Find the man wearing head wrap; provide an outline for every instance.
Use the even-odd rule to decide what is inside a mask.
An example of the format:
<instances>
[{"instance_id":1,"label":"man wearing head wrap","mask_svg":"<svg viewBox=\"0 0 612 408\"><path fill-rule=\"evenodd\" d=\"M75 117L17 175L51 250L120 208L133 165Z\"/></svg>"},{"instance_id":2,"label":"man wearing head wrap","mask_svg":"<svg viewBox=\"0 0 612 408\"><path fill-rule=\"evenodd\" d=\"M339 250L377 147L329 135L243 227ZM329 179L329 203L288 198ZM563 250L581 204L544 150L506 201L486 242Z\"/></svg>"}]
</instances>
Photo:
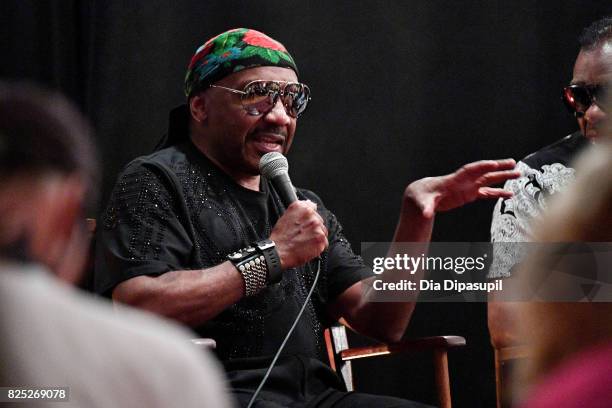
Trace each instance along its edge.
<instances>
[{"instance_id":1,"label":"man wearing head wrap","mask_svg":"<svg viewBox=\"0 0 612 408\"><path fill-rule=\"evenodd\" d=\"M172 112L169 135L157 153L134 160L121 174L102 221L104 250L100 255L97 290L118 300L180 321L192 327L199 335L217 340L217 354L224 363L235 397L245 406L296 317L312 284L320 261L320 277L311 300L255 404L261 407L297 406L302 407L419 406L406 400L346 392L335 373L325 364L323 329L341 318L359 332L386 341L400 340L412 314L414 303L373 303L364 295L364 280L372 279L372 272L353 252L337 219L313 192L297 188L298 200L286 208L273 185L259 174L260 157L269 152L287 153L293 140L299 115L304 111L310 98L310 89L298 81L298 71L294 60L282 44L253 29L234 29L214 37L197 50L189 65L184 85L189 104ZM448 210L482 197L507 197L503 190L486 187L515 176L513 160L473 162L450 175L416 181L405 190L395 241L429 241L435 212Z\"/></svg>"}]
</instances>

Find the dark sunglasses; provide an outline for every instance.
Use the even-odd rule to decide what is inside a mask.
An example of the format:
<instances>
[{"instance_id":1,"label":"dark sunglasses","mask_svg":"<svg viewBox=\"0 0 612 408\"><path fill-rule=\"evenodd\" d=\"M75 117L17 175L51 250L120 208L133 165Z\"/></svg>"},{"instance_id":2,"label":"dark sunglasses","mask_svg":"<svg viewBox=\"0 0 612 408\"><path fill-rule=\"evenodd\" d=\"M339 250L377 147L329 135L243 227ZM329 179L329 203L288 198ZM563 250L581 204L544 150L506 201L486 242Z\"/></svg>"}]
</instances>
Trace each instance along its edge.
<instances>
[{"instance_id":1,"label":"dark sunglasses","mask_svg":"<svg viewBox=\"0 0 612 408\"><path fill-rule=\"evenodd\" d=\"M210 87L223 89L241 95L241 103L247 114L255 116L264 114L270 111L275 105L280 97L288 115L294 118L299 117L305 110L310 99L310 91L307 85L301 83L259 80L246 84L243 90L239 90L217 85L210 85Z\"/></svg>"},{"instance_id":2,"label":"dark sunglasses","mask_svg":"<svg viewBox=\"0 0 612 408\"><path fill-rule=\"evenodd\" d=\"M563 96L562 98L568 110L578 118L582 117L592 104L605 101L607 90L606 86L598 85L569 85L563 89ZM599 108L602 109L601 105L598 104Z\"/></svg>"}]
</instances>

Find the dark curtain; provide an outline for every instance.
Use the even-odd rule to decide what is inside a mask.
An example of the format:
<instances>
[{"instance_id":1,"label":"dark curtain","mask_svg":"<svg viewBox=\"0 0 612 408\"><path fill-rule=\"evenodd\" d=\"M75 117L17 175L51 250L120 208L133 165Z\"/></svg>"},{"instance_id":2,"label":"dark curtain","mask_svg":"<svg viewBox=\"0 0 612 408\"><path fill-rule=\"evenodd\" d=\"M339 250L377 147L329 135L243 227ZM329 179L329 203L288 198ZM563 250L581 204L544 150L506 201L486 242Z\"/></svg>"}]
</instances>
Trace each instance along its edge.
<instances>
[{"instance_id":1,"label":"dark curtain","mask_svg":"<svg viewBox=\"0 0 612 408\"><path fill-rule=\"evenodd\" d=\"M182 83L186 66L194 50L208 38L229 28L245 26L261 30L284 43L298 62L302 78L313 89L312 105L301 119L290 159L294 184L317 191L342 222L354 246L366 241L388 241L392 235L404 185L419 177L446 173L466 162L484 158L521 157L573 131L577 127L560 102L560 88L569 81L578 48L577 37L584 25L612 11L612 7L601 1L367 1L184 1L64 1L4 0L0 6L2 26L2 60L0 74L4 79L30 79L63 91L76 101L94 124L105 174L100 188L104 201L120 168L136 156L149 153L167 128L167 111L184 101ZM456 407L490 407L494 405L493 360L486 327L485 304L419 304L407 335L456 334L466 336L469 346L450 355L453 396ZM359 390L392 394L432 403L436 402L429 355L354 364ZM434 238L441 241L487 241L492 204L481 202L437 217Z\"/></svg>"}]
</instances>

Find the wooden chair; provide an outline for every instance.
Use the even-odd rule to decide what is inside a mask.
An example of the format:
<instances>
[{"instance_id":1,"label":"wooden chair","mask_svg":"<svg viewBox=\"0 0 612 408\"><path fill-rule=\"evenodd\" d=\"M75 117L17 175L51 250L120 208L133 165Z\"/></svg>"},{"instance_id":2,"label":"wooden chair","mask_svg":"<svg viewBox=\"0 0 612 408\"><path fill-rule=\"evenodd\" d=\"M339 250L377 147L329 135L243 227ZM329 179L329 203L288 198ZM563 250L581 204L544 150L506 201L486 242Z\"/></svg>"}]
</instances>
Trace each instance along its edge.
<instances>
[{"instance_id":1,"label":"wooden chair","mask_svg":"<svg viewBox=\"0 0 612 408\"><path fill-rule=\"evenodd\" d=\"M520 359L528 358L528 352L526 346L517 345L517 346L498 348L494 348L495 370L496 392L496 408L508 408L512 406L512 402L509 379L512 366L515 363Z\"/></svg>"},{"instance_id":2,"label":"wooden chair","mask_svg":"<svg viewBox=\"0 0 612 408\"><path fill-rule=\"evenodd\" d=\"M340 375L344 382L348 391L354 391L351 361L355 359L374 357L393 354L401 352L411 352L429 350L433 351L436 388L441 408L451 408L451 397L447 353L449 348L466 345L465 338L458 336L438 336L414 339L391 344L380 344L373 346L349 348L345 326L337 325L325 330L324 334L328 355L332 369ZM192 339L192 343L201 349L213 349L217 346L213 339Z\"/></svg>"},{"instance_id":3,"label":"wooden chair","mask_svg":"<svg viewBox=\"0 0 612 408\"><path fill-rule=\"evenodd\" d=\"M351 367L351 360L392 354L400 352L407 352L429 350L433 351L436 386L440 404L440 408L451 408L451 397L447 353L449 348L463 346L467 343L463 337L455 336L440 336L421 338L390 344L381 344L367 347L349 348L345 326L338 325L325 330L324 334L330 365L343 379L348 390L354 390ZM213 349L217 347L214 339L205 338L191 339L196 348ZM93 252L93 241L96 229L96 219L87 218L86 222L92 243L92 254ZM90 262L93 262L93 257L90 257Z\"/></svg>"},{"instance_id":4,"label":"wooden chair","mask_svg":"<svg viewBox=\"0 0 612 408\"><path fill-rule=\"evenodd\" d=\"M351 361L357 359L374 357L393 354L401 352L409 352L430 350L433 352L435 379L440 408L452 408L447 352L451 347L465 346L466 342L465 338L458 336L438 336L412 339L390 344L381 344L365 347L349 348L345 326L338 325L327 329L324 333L330 365L343 379L348 390L354 390Z\"/></svg>"},{"instance_id":5,"label":"wooden chair","mask_svg":"<svg viewBox=\"0 0 612 408\"><path fill-rule=\"evenodd\" d=\"M510 408L513 404L510 386L510 379L513 367L519 359L523 359L528 357L528 350L526 346L520 344L521 339L518 334L517 321L520 315L520 309L517 309L517 303L500 301L493 296L489 298L487 306L487 315L488 327L492 346L494 351L496 392L496 408Z\"/></svg>"},{"instance_id":6,"label":"wooden chair","mask_svg":"<svg viewBox=\"0 0 612 408\"><path fill-rule=\"evenodd\" d=\"M214 339L208 338L193 338L195 339L191 339L192 344L199 348L211 350L216 348L216 342Z\"/></svg>"}]
</instances>

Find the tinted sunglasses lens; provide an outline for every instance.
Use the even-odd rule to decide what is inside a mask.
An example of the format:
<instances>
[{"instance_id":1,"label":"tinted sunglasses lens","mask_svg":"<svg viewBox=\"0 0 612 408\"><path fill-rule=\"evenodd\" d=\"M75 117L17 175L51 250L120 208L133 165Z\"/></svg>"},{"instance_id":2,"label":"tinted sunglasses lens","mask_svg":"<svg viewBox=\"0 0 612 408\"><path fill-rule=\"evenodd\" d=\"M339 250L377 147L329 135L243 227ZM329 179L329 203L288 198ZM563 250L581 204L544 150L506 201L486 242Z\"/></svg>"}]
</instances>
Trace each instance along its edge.
<instances>
[{"instance_id":1,"label":"tinted sunglasses lens","mask_svg":"<svg viewBox=\"0 0 612 408\"><path fill-rule=\"evenodd\" d=\"M566 105L571 111L584 113L588 109L591 104L592 100L588 90L584 87L580 86L570 86L565 88L564 89L564 94L563 94Z\"/></svg>"},{"instance_id":2,"label":"tinted sunglasses lens","mask_svg":"<svg viewBox=\"0 0 612 408\"><path fill-rule=\"evenodd\" d=\"M242 104L249 115L258 115L269 111L273 107L280 90L279 84L272 82L267 82L264 81L260 82L254 82L247 85L244 90L245 93L242 97Z\"/></svg>"},{"instance_id":3,"label":"tinted sunglasses lens","mask_svg":"<svg viewBox=\"0 0 612 408\"><path fill-rule=\"evenodd\" d=\"M305 110L309 100L310 94L309 89L306 85L298 83L288 83L284 90L283 102L289 115L296 118Z\"/></svg>"}]
</instances>

